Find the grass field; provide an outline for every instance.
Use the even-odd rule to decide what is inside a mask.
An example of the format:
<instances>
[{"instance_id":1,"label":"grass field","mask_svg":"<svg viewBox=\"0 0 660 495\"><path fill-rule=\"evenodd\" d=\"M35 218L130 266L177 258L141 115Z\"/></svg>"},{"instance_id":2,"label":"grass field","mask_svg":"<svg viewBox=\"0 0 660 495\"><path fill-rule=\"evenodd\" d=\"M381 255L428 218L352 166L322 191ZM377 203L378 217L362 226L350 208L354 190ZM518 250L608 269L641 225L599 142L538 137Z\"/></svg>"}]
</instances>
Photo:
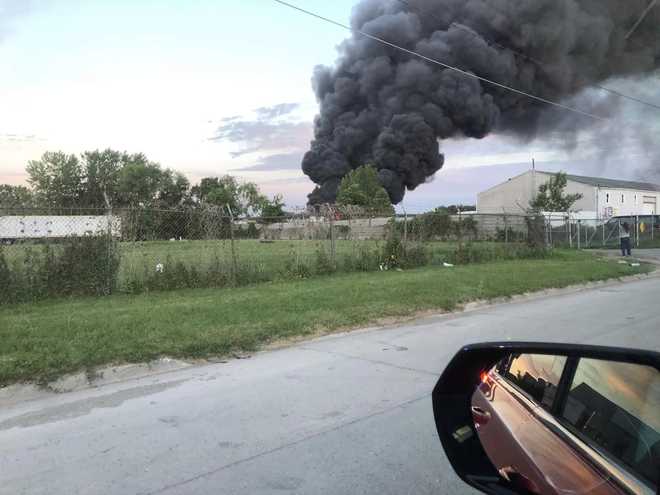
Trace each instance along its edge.
<instances>
[{"instance_id":1,"label":"grass field","mask_svg":"<svg viewBox=\"0 0 660 495\"><path fill-rule=\"evenodd\" d=\"M162 264L166 270L169 265L180 262L187 266L193 266L201 272L217 262L229 266L232 260L231 243L226 240L211 240L209 241L156 241L125 243L120 243L121 260L119 278L119 287L126 287L132 280L145 278L156 271L157 265ZM276 279L279 272L293 259L313 264L320 249L329 254L331 250L331 241L277 241L270 243L264 243L257 240L236 240L235 245L236 256L240 264L257 267L261 273L272 274L267 279ZM367 249L375 252L382 249L385 241L358 241L336 240L335 247L337 260L356 255L359 250ZM430 242L425 244L431 256L432 263L441 263L449 258L456 248L456 243L442 242ZM24 256L26 249L24 244L3 247L9 263ZM478 243L483 247L499 245L495 243ZM39 253L40 245L31 247Z\"/></svg>"},{"instance_id":2,"label":"grass field","mask_svg":"<svg viewBox=\"0 0 660 495\"><path fill-rule=\"evenodd\" d=\"M271 341L359 326L385 318L409 316L424 310L450 310L468 301L514 295L531 291L623 276L651 270L646 266L636 268L598 259L588 253L572 252L557 252L548 259L507 261L449 268L427 267L418 270L343 274L296 281L274 282L239 288L186 290L133 296L121 295L99 298L85 298L11 306L0 308L0 385L23 381L45 382L66 373L113 363L144 362L164 355L181 358L200 358L226 354L232 351L252 351Z\"/></svg>"}]
</instances>

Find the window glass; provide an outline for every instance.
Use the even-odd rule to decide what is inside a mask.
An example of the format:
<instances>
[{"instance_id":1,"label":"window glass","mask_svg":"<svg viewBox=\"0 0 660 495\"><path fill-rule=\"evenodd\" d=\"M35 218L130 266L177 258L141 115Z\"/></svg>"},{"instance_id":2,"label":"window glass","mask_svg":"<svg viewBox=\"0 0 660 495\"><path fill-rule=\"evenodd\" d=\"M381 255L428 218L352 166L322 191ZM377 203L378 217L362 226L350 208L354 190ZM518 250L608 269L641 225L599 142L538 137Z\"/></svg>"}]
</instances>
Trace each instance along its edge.
<instances>
[{"instance_id":1,"label":"window glass","mask_svg":"<svg viewBox=\"0 0 660 495\"><path fill-rule=\"evenodd\" d=\"M547 408L552 406L561 375L566 361L565 357L546 355L540 355L525 354L521 355L513 355L510 360L505 373L506 378L532 397L537 402Z\"/></svg>"},{"instance_id":2,"label":"window glass","mask_svg":"<svg viewBox=\"0 0 660 495\"><path fill-rule=\"evenodd\" d=\"M588 442L606 453L640 478L653 486L657 486L660 467L660 373L652 367L596 360L581 359L567 398L563 416Z\"/></svg>"}]
</instances>

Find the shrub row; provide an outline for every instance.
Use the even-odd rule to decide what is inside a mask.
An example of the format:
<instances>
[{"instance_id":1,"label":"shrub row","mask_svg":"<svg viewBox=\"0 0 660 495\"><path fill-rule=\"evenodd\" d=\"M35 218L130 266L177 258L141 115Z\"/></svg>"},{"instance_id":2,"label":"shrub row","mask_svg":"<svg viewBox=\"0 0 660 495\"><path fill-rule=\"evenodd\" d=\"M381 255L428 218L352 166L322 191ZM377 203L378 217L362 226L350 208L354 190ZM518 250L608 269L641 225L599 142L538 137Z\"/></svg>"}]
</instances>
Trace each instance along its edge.
<instances>
[{"instance_id":1,"label":"shrub row","mask_svg":"<svg viewBox=\"0 0 660 495\"><path fill-rule=\"evenodd\" d=\"M120 255L116 241L105 237L73 238L55 246L47 245L25 248L22 257L14 257L10 263L0 247L0 304L27 302L50 298L73 296L103 296L119 292L132 294L190 288L204 288L237 286L284 279L298 279L344 272L409 269L426 265L447 263L458 264L480 263L504 260L538 258L547 256L547 251L522 244L495 244L468 243L448 248L441 252L434 248L433 256L425 243L410 241L405 245L395 230L384 244L367 243L356 245L355 251L333 257L325 245L320 243L313 256L301 256L294 248L280 267L273 269L257 262L243 262L217 258L203 268L169 258L155 269L144 267L143 273L134 273L118 284Z\"/></svg>"}]
</instances>

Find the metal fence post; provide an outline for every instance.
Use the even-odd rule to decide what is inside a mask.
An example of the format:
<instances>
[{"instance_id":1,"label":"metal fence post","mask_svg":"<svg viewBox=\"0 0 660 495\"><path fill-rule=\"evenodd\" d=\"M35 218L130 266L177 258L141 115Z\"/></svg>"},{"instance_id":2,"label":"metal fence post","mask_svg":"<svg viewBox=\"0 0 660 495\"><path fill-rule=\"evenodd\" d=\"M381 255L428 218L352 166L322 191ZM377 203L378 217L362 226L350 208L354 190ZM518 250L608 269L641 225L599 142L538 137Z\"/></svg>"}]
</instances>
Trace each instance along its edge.
<instances>
[{"instance_id":1,"label":"metal fence post","mask_svg":"<svg viewBox=\"0 0 660 495\"><path fill-rule=\"evenodd\" d=\"M112 224L113 217L112 216L112 208L108 205L107 212L107 244L106 267L106 287L105 289L106 295L110 295L112 292L112 275L110 270L113 253L113 249Z\"/></svg>"},{"instance_id":2,"label":"metal fence post","mask_svg":"<svg viewBox=\"0 0 660 495\"><path fill-rule=\"evenodd\" d=\"M463 250L463 245L462 224L462 218L461 211L459 208L458 213L458 228L457 232L459 247L459 249Z\"/></svg>"},{"instance_id":3,"label":"metal fence post","mask_svg":"<svg viewBox=\"0 0 660 495\"><path fill-rule=\"evenodd\" d=\"M336 246L335 239L334 222L334 218L335 212L331 208L330 213L330 227L331 249L331 260L334 267L336 264Z\"/></svg>"},{"instance_id":4,"label":"metal fence post","mask_svg":"<svg viewBox=\"0 0 660 495\"><path fill-rule=\"evenodd\" d=\"M408 229L408 220L407 213L404 208L404 226L403 239L403 243L404 251L405 251L407 247ZM396 222L396 214L393 218L394 222Z\"/></svg>"},{"instance_id":5,"label":"metal fence post","mask_svg":"<svg viewBox=\"0 0 660 495\"><path fill-rule=\"evenodd\" d=\"M238 263L235 245L234 230L234 220L233 213L229 205L227 205L227 209L229 213L229 221L230 223L229 228L230 238L230 242L232 261L232 279L235 284L237 279Z\"/></svg>"},{"instance_id":6,"label":"metal fence post","mask_svg":"<svg viewBox=\"0 0 660 495\"><path fill-rule=\"evenodd\" d=\"M505 214L503 218L504 223L505 233L505 238L504 240L505 244L508 244L509 229L508 224L507 217Z\"/></svg>"},{"instance_id":7,"label":"metal fence post","mask_svg":"<svg viewBox=\"0 0 660 495\"><path fill-rule=\"evenodd\" d=\"M581 220L578 219L577 222L577 249L580 250L581 248Z\"/></svg>"},{"instance_id":8,"label":"metal fence post","mask_svg":"<svg viewBox=\"0 0 660 495\"><path fill-rule=\"evenodd\" d=\"M636 216L635 220L636 240L636 247L639 248L640 242L640 231L639 216Z\"/></svg>"}]
</instances>

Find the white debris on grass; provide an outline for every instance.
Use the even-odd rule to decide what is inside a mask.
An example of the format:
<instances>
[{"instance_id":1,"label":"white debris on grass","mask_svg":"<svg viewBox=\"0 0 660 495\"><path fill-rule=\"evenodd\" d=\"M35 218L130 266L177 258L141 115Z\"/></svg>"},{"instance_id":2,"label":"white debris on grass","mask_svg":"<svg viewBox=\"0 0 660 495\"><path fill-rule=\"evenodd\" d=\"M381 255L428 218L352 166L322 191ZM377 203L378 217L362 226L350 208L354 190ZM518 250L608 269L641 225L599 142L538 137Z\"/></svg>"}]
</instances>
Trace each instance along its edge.
<instances>
[{"instance_id":1,"label":"white debris on grass","mask_svg":"<svg viewBox=\"0 0 660 495\"><path fill-rule=\"evenodd\" d=\"M156 266L156 272L159 273L163 273L164 269L164 265L162 263L158 263Z\"/></svg>"},{"instance_id":2,"label":"white debris on grass","mask_svg":"<svg viewBox=\"0 0 660 495\"><path fill-rule=\"evenodd\" d=\"M443 263L443 266L448 268L453 267L454 267L454 265L449 263L445 263L447 262Z\"/></svg>"}]
</instances>

